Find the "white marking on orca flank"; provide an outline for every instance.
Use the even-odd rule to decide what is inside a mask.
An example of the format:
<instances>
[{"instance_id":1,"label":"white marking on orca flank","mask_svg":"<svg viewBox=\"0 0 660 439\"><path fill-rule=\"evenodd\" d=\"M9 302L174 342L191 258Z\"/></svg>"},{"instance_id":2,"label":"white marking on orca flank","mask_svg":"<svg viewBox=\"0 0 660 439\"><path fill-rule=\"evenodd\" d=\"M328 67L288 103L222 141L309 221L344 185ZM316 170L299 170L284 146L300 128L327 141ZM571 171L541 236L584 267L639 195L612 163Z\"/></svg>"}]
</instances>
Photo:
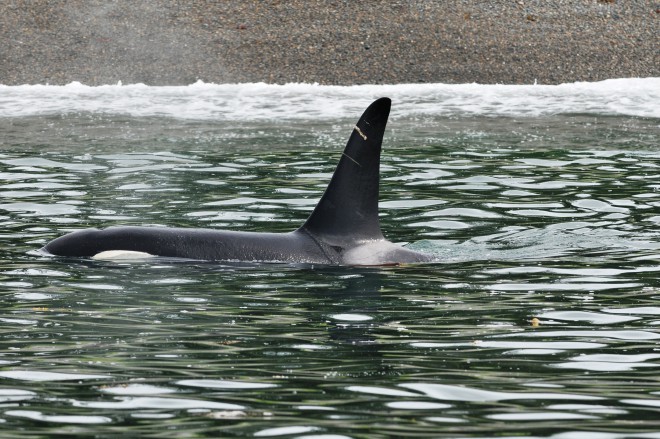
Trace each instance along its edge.
<instances>
[{"instance_id":1,"label":"white marking on orca flank","mask_svg":"<svg viewBox=\"0 0 660 439\"><path fill-rule=\"evenodd\" d=\"M150 258L155 256L145 252L125 250L109 250L107 251L103 251L93 256L93 259L98 260L126 260L145 259Z\"/></svg>"}]
</instances>

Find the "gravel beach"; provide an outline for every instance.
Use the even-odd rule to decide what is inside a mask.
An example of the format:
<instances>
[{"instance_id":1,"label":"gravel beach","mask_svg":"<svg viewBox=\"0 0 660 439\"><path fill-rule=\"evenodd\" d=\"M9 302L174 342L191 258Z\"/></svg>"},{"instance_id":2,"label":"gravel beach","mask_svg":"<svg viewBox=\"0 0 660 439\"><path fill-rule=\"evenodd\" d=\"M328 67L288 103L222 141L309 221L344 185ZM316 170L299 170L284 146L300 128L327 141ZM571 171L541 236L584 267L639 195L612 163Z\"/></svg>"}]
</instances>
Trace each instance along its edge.
<instances>
[{"instance_id":1,"label":"gravel beach","mask_svg":"<svg viewBox=\"0 0 660 439\"><path fill-rule=\"evenodd\" d=\"M556 0L336 1L302 0L243 1L237 0L201 1L153 0L145 3L126 0L4 0L0 6L0 84L65 84L76 80L88 85L142 83L153 85L184 85L199 81L218 83L255 82L280 83L300 82L343 85L373 83L410 83L427 82L458 83L551 84L580 81L596 81L610 78L660 76L660 1L643 0Z\"/></svg>"}]
</instances>

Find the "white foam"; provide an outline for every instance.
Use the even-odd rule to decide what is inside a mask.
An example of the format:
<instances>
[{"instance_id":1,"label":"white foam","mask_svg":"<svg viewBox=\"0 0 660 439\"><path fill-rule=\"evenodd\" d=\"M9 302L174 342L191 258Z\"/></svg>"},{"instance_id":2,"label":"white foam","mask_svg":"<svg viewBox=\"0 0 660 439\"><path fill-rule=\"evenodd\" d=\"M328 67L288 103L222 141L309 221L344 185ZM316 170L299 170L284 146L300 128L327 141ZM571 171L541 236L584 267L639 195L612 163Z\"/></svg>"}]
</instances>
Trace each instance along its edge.
<instances>
[{"instance_id":1,"label":"white foam","mask_svg":"<svg viewBox=\"0 0 660 439\"><path fill-rule=\"evenodd\" d=\"M199 82L186 86L147 86L143 84L88 86L76 82L61 86L42 85L0 86L0 117L14 117L82 113L125 115L135 117L163 116L172 118L227 121L308 120L340 119L360 113L369 102L378 97L389 96L396 102L392 117L472 115L530 117L569 113L604 115L618 115L660 118L660 78L623 78L590 83L585 82L555 85L410 84L388 85L328 86L314 84L296 84L276 85L259 83L243 84L211 84Z\"/></svg>"}]
</instances>

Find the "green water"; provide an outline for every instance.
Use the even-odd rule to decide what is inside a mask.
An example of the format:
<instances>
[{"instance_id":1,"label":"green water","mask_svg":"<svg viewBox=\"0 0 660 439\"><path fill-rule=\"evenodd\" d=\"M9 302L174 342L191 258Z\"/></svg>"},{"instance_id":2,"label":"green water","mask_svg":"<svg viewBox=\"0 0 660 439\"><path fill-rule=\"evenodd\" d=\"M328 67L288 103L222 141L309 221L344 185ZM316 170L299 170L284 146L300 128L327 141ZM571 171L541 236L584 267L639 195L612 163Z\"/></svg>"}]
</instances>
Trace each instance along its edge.
<instances>
[{"instance_id":1,"label":"green water","mask_svg":"<svg viewBox=\"0 0 660 439\"><path fill-rule=\"evenodd\" d=\"M205 122L99 117L84 115L3 120L0 164L0 437L78 436L180 438L184 437L371 438L402 437L535 437L580 438L660 437L660 153L658 120L618 117L559 116L542 119L471 118L399 120L387 134L382 167L381 204L383 230L390 239L436 255L436 264L377 268L292 266L276 264L225 264L155 259L128 263L48 258L34 252L50 239L77 228L130 224L277 231L291 231L305 219L327 183L344 142L347 126L313 123L218 126Z\"/></svg>"}]
</instances>

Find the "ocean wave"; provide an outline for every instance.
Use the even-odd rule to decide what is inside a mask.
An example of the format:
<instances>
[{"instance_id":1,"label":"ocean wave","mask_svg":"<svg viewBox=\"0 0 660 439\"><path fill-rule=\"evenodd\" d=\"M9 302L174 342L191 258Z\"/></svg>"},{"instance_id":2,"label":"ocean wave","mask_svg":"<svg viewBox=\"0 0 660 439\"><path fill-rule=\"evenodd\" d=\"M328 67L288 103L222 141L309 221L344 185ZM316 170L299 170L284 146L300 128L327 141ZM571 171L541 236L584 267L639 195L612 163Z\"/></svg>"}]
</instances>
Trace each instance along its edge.
<instances>
[{"instance_id":1,"label":"ocean wave","mask_svg":"<svg viewBox=\"0 0 660 439\"><path fill-rule=\"evenodd\" d=\"M392 118L471 116L536 117L563 114L618 115L660 119L660 78L623 78L594 82L584 82L555 85L412 84L336 86L296 83L281 85L259 83L239 84L216 84L200 82L185 86L148 86L144 84L89 86L76 82L61 86L47 85L0 86L0 117L22 117L79 113L122 115L133 117L164 117L182 119L233 121L316 120L340 119L357 114L373 99L383 96L390 96L394 102Z\"/></svg>"}]
</instances>

